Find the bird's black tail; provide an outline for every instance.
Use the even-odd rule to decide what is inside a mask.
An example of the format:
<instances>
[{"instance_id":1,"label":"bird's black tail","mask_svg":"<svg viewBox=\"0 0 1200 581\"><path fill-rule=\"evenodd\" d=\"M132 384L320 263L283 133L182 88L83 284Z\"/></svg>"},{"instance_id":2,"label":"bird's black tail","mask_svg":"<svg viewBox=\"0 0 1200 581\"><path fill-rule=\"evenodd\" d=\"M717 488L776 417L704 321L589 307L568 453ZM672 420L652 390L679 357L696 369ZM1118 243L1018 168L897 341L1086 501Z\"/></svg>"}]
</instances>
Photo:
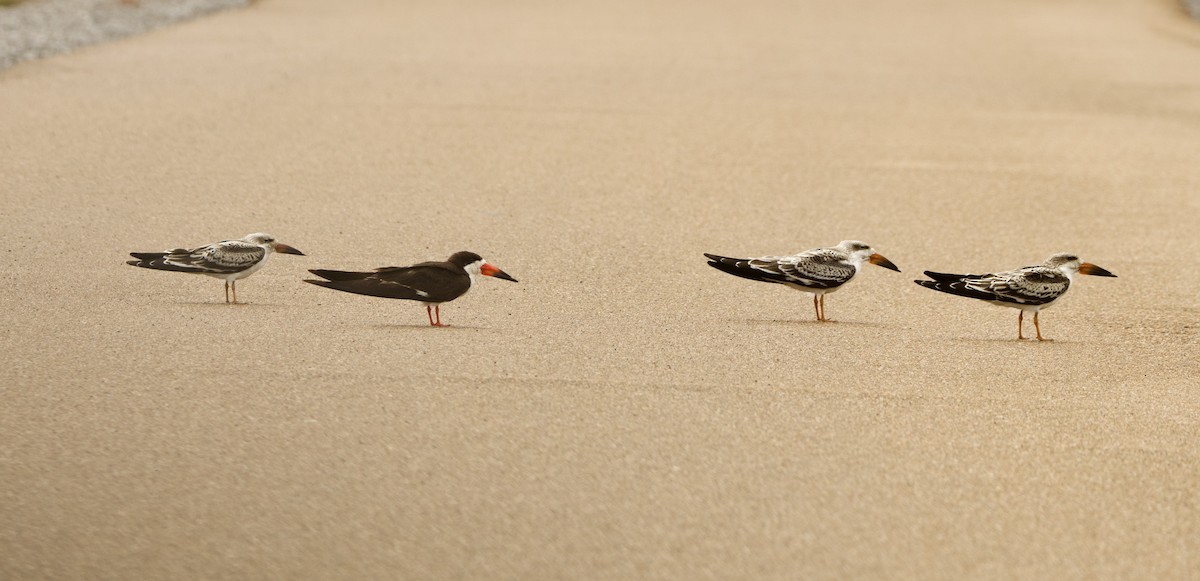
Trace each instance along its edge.
<instances>
[{"instance_id":1,"label":"bird's black tail","mask_svg":"<svg viewBox=\"0 0 1200 581\"><path fill-rule=\"evenodd\" d=\"M307 283L326 288L355 294L395 299L424 300L428 299L428 295L422 296L414 289L401 285L380 285L377 281L360 279L342 280L329 280L303 279Z\"/></svg>"},{"instance_id":2,"label":"bird's black tail","mask_svg":"<svg viewBox=\"0 0 1200 581\"><path fill-rule=\"evenodd\" d=\"M924 275L935 281L959 280L965 277L967 275L958 274L942 273L931 271L924 271Z\"/></svg>"},{"instance_id":3,"label":"bird's black tail","mask_svg":"<svg viewBox=\"0 0 1200 581\"><path fill-rule=\"evenodd\" d=\"M964 275L951 275L926 272L926 274L936 280L913 280L917 284L926 288L953 295L985 300L998 300L997 296L991 293L984 292L968 287L967 280L960 278ZM933 275L941 275L939 277Z\"/></svg>"},{"instance_id":4,"label":"bird's black tail","mask_svg":"<svg viewBox=\"0 0 1200 581\"><path fill-rule=\"evenodd\" d=\"M786 278L781 275L749 267L750 259L731 258L712 254L704 253L705 257L709 260L708 265L723 272L746 279L765 282L779 283L786 282Z\"/></svg>"},{"instance_id":5,"label":"bird's black tail","mask_svg":"<svg viewBox=\"0 0 1200 581\"><path fill-rule=\"evenodd\" d=\"M166 258L170 253L159 252L157 253L134 252L129 255L137 259L126 261L126 264L143 268L168 271L183 272L196 272L196 269L178 265L167 262Z\"/></svg>"},{"instance_id":6,"label":"bird's black tail","mask_svg":"<svg viewBox=\"0 0 1200 581\"><path fill-rule=\"evenodd\" d=\"M343 281L358 280L374 274L373 272L359 272L317 269L311 269L309 272L330 281Z\"/></svg>"}]
</instances>

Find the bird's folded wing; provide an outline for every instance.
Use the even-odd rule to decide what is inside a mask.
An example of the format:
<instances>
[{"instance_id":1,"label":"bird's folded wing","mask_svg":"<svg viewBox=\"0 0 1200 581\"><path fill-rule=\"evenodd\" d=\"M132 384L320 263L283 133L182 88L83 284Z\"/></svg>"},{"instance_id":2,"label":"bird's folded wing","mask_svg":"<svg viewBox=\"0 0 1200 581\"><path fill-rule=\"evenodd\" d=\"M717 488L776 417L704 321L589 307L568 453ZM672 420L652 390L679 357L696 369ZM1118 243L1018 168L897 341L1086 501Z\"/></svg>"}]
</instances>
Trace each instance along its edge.
<instances>
[{"instance_id":1,"label":"bird's folded wing","mask_svg":"<svg viewBox=\"0 0 1200 581\"><path fill-rule=\"evenodd\" d=\"M372 272L356 272L321 270L309 271L329 280L307 280L312 284L351 293L388 298L416 300L434 303L447 302L460 296L470 288L470 278L465 272L448 269L444 264L436 263L401 267L384 267Z\"/></svg>"},{"instance_id":2,"label":"bird's folded wing","mask_svg":"<svg viewBox=\"0 0 1200 581\"><path fill-rule=\"evenodd\" d=\"M390 267L378 269L373 277L382 288L395 287L396 292L405 292L401 289L410 289L416 296L408 297L430 302L443 302L455 299L467 291L471 285L470 277L461 272L449 269L441 262L431 264L420 264L408 267Z\"/></svg>"},{"instance_id":3,"label":"bird's folded wing","mask_svg":"<svg viewBox=\"0 0 1200 581\"><path fill-rule=\"evenodd\" d=\"M997 301L1031 305L1040 305L1053 301L1066 292L1070 284L1070 279L1057 270L1040 267L1029 267L1016 270L994 274L984 277L964 280L965 286L970 289L994 295Z\"/></svg>"},{"instance_id":4,"label":"bird's folded wing","mask_svg":"<svg viewBox=\"0 0 1200 581\"><path fill-rule=\"evenodd\" d=\"M236 273L252 267L264 258L266 251L263 247L239 241L225 241L190 250L177 249L166 255L163 260L168 264L200 272L215 273Z\"/></svg>"},{"instance_id":5,"label":"bird's folded wing","mask_svg":"<svg viewBox=\"0 0 1200 581\"><path fill-rule=\"evenodd\" d=\"M726 257L713 254L704 253L709 260L708 265L729 274L751 280L775 283L784 283L788 282L787 278L771 265L762 265L765 259L751 259ZM753 262L759 262L761 266L753 266Z\"/></svg>"},{"instance_id":6,"label":"bird's folded wing","mask_svg":"<svg viewBox=\"0 0 1200 581\"><path fill-rule=\"evenodd\" d=\"M830 288L842 285L855 275L856 269L842 257L827 252L812 252L798 255L794 257L788 257L771 260L758 259L750 263L756 267L773 269L788 278L792 282L808 287L821 288Z\"/></svg>"}]
</instances>

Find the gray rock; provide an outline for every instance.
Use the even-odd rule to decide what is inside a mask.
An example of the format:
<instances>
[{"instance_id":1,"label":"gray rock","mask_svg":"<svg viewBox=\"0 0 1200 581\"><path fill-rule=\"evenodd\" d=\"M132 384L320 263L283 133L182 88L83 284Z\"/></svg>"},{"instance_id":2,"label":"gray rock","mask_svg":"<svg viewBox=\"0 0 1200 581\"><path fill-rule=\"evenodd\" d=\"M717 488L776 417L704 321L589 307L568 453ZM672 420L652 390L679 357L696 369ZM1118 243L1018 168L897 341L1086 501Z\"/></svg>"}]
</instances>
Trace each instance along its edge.
<instances>
[{"instance_id":1,"label":"gray rock","mask_svg":"<svg viewBox=\"0 0 1200 581\"><path fill-rule=\"evenodd\" d=\"M245 6L250 0L26 0L10 6L0 6L0 70L20 62L66 52L77 48L143 32L169 24L224 9Z\"/></svg>"}]
</instances>

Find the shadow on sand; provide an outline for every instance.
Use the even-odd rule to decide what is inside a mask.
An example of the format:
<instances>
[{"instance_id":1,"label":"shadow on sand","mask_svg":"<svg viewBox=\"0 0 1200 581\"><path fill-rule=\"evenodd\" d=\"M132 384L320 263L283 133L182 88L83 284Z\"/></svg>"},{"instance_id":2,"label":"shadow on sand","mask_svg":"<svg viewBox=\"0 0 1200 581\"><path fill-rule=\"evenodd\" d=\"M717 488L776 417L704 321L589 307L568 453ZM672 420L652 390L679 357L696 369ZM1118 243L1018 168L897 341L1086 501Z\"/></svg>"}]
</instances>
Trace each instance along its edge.
<instances>
[{"instance_id":1,"label":"shadow on sand","mask_svg":"<svg viewBox=\"0 0 1200 581\"><path fill-rule=\"evenodd\" d=\"M282 305L271 303L244 302L232 303L205 301L179 301L174 304L185 306L219 307L226 308L255 307L263 307L267 306L276 307Z\"/></svg>"},{"instance_id":2,"label":"shadow on sand","mask_svg":"<svg viewBox=\"0 0 1200 581\"><path fill-rule=\"evenodd\" d=\"M730 319L729 322L734 323L744 323L752 325L788 325L811 326L817 327L822 326L845 326L879 328L884 328L888 325L877 323L858 321L831 320L822 322L814 319L802 319L798 320L784 319L748 319L744 320L740 319Z\"/></svg>"},{"instance_id":3,"label":"shadow on sand","mask_svg":"<svg viewBox=\"0 0 1200 581\"><path fill-rule=\"evenodd\" d=\"M448 324L442 327L435 327L428 324L403 324L399 323L393 324L388 324L384 323L371 325L371 328L378 329L400 329L429 330L435 332L442 331L444 332L456 330L487 330L490 328L484 327L452 324Z\"/></svg>"},{"instance_id":4,"label":"shadow on sand","mask_svg":"<svg viewBox=\"0 0 1200 581\"><path fill-rule=\"evenodd\" d=\"M1069 340L1058 340L1050 338L1043 341L1039 341L1035 338L1033 339L1027 338L1019 340L1015 338L991 338L969 337L955 337L950 340L968 343L987 344L1019 344L1042 345L1064 344L1066 345L1081 344L1081 342Z\"/></svg>"}]
</instances>

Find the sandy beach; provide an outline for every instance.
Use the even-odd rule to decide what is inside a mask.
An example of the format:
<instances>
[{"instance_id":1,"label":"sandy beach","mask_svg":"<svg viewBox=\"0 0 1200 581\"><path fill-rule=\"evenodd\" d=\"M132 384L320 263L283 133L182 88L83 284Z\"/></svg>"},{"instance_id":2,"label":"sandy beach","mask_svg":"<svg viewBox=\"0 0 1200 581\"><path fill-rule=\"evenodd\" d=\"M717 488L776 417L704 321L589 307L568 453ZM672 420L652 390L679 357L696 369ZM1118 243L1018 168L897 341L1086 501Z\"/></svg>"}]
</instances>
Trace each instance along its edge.
<instances>
[{"instance_id":1,"label":"sandy beach","mask_svg":"<svg viewBox=\"0 0 1200 581\"><path fill-rule=\"evenodd\" d=\"M220 10L246 6L250 0L0 0L0 71L21 62L64 53L83 47L141 33Z\"/></svg>"},{"instance_id":2,"label":"sandy beach","mask_svg":"<svg viewBox=\"0 0 1200 581\"><path fill-rule=\"evenodd\" d=\"M250 6L0 72L1 233L4 289L0 302L0 579L502 579L1193 578L1200 566L1200 213L1200 26L1171 1L841 2L428 2L263 0ZM981 272L1032 264L1065 250L1117 273L1119 278L1084 277L1040 321L1049 342L1016 342L1016 313L914 286L922 270ZM478 252L521 282L488 281L441 310L448 329L429 328L420 305L337 293L301 283L310 268L364 269L442 259L461 249ZM793 252L850 238L866 240L904 272L871 267L826 302L831 324L814 323L809 295L730 277L705 266L703 251L743 257ZM202 244L266 230L307 256L279 256L237 288L244 305L224 305L220 280L127 267L127 253Z\"/></svg>"}]
</instances>

